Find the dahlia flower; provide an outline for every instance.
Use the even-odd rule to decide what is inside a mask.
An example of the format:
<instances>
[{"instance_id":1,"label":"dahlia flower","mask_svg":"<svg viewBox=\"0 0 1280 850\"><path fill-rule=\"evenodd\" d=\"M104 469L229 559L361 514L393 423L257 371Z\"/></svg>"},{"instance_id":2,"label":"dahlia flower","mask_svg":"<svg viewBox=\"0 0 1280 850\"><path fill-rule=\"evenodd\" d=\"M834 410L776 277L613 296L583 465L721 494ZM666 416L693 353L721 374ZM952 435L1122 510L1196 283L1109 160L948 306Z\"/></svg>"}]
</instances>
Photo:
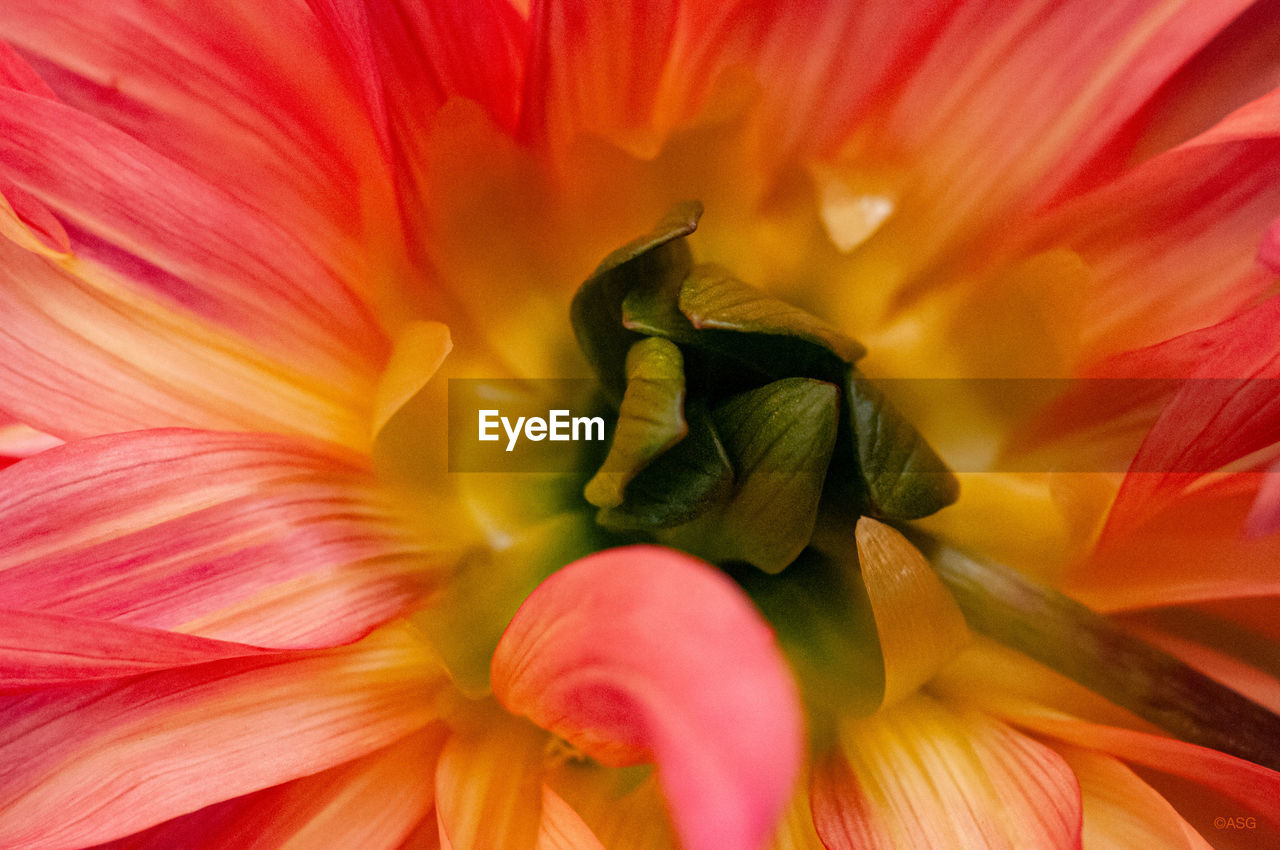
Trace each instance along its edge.
<instances>
[{"instance_id":1,"label":"dahlia flower","mask_svg":"<svg viewBox=\"0 0 1280 850\"><path fill-rule=\"evenodd\" d=\"M1280 16L1274 3L1243 0L876 3L256 0L0 0L0 845L5 848L715 848L1260 846L1280 830L1280 685L1275 676L1280 430ZM480 461L456 411L478 398L522 405L566 396L609 423L607 447L565 445L548 468Z\"/></svg>"}]
</instances>

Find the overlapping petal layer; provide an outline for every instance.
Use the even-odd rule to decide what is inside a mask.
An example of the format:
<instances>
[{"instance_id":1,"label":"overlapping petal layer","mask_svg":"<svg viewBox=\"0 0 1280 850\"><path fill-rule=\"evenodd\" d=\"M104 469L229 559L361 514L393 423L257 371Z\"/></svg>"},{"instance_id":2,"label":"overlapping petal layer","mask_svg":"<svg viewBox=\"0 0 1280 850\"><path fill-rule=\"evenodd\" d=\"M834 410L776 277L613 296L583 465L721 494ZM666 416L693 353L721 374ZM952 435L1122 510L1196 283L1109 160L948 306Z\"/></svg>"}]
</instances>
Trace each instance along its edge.
<instances>
[{"instance_id":1,"label":"overlapping petal layer","mask_svg":"<svg viewBox=\"0 0 1280 850\"><path fill-rule=\"evenodd\" d=\"M276 647L315 647L351 641L391 618L431 591L439 570L401 528L361 462L320 447L271 436L173 430L157 430L107 436L63 446L0 473L0 507L7 519L0 531L0 596L10 608L163 629L178 629L216 638Z\"/></svg>"},{"instance_id":2,"label":"overlapping petal layer","mask_svg":"<svg viewBox=\"0 0 1280 850\"><path fill-rule=\"evenodd\" d=\"M494 695L511 710L523 714L609 766L654 760L682 844L692 849L759 846L788 800L800 757L801 726L796 692L771 634L742 594L725 576L688 556L655 547L626 547L587 557L553 575L532 594L513 619L493 658Z\"/></svg>"},{"instance_id":3,"label":"overlapping petal layer","mask_svg":"<svg viewBox=\"0 0 1280 850\"><path fill-rule=\"evenodd\" d=\"M322 652L298 652L213 662L110 681L92 681L3 698L0 755L6 768L0 774L0 842L9 847L50 850L82 846L121 836L218 801L310 774L373 752L428 724L435 717L442 677L420 645L405 630L391 630L352 647Z\"/></svg>"}]
</instances>

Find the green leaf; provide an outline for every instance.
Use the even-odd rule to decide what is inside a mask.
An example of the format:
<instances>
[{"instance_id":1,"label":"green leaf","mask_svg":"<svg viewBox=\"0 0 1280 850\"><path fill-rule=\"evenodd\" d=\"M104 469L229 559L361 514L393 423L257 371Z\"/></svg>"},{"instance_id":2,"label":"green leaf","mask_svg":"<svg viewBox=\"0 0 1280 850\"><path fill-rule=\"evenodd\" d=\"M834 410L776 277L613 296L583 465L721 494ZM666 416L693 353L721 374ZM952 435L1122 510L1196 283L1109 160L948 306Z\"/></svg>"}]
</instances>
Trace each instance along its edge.
<instances>
[{"instance_id":1,"label":"green leaf","mask_svg":"<svg viewBox=\"0 0 1280 850\"><path fill-rule=\"evenodd\" d=\"M684 524L728 498L732 491L734 472L709 413L699 405L691 405L687 412L689 434L636 475L626 488L622 505L599 511L597 521L604 526L617 531L654 530Z\"/></svg>"},{"instance_id":2,"label":"green leaf","mask_svg":"<svg viewBox=\"0 0 1280 850\"><path fill-rule=\"evenodd\" d=\"M893 520L912 520L927 516L954 502L959 494L959 483L948 467L914 427L871 382L851 367L847 377L846 398L860 473L872 515Z\"/></svg>"},{"instance_id":3,"label":"green leaf","mask_svg":"<svg viewBox=\"0 0 1280 850\"><path fill-rule=\"evenodd\" d=\"M776 337L790 341L798 356L833 357L843 363L852 363L866 354L861 344L803 310L773 297L752 286L737 279L721 267L704 263L693 269L684 280L678 295L678 307L694 328ZM804 352L811 347L819 351Z\"/></svg>"},{"instance_id":4,"label":"green leaf","mask_svg":"<svg viewBox=\"0 0 1280 850\"><path fill-rule=\"evenodd\" d=\"M639 337L622 326L621 304L629 289L643 284L656 285L665 280L682 280L692 267L692 256L683 238L695 230L703 208L699 202L688 202L679 205L660 221L653 230L609 254L605 259L579 288L571 304L571 319L579 345L597 373L606 389L617 400L625 389L625 363L627 351Z\"/></svg>"},{"instance_id":5,"label":"green leaf","mask_svg":"<svg viewBox=\"0 0 1280 850\"><path fill-rule=\"evenodd\" d=\"M730 501L708 512L691 523L668 531L663 541L715 562L746 561L769 573L779 572L798 556L808 542L813 531L827 466L834 446L839 419L838 390L833 384L804 378L786 378L733 398L714 411L713 418L737 473L737 489Z\"/></svg>"},{"instance_id":6,"label":"green leaf","mask_svg":"<svg viewBox=\"0 0 1280 850\"><path fill-rule=\"evenodd\" d=\"M660 338L646 338L632 345L626 360L626 387L609 451L603 464L586 486L585 495L588 502L601 508L614 508L623 504L625 488L637 474L656 458L684 438L689 429L684 414L685 385L682 354L675 344Z\"/></svg>"}]
</instances>

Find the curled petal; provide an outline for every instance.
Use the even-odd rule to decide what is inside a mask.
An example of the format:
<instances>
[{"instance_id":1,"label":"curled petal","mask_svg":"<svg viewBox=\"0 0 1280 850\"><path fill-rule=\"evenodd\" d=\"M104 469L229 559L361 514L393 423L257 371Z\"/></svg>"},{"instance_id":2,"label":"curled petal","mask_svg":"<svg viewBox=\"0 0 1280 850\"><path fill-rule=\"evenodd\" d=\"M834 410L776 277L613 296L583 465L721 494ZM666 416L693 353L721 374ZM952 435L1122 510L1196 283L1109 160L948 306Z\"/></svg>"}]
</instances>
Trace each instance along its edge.
<instances>
[{"instance_id":1,"label":"curled petal","mask_svg":"<svg viewBox=\"0 0 1280 850\"><path fill-rule=\"evenodd\" d=\"M901 847L983 847L1080 848L1081 793L1069 766L1051 749L976 711L956 712L922 694L841 730L841 750L814 771L811 804L818 833L829 850L890 850Z\"/></svg>"},{"instance_id":2,"label":"curled petal","mask_svg":"<svg viewBox=\"0 0 1280 850\"><path fill-rule=\"evenodd\" d=\"M881 705L889 705L917 690L963 647L970 637L963 614L922 553L894 529L868 517L861 517L856 527L858 557L876 625L884 667L884 687Z\"/></svg>"},{"instance_id":3,"label":"curled petal","mask_svg":"<svg viewBox=\"0 0 1280 850\"><path fill-rule=\"evenodd\" d=\"M502 703L607 764L624 765L654 759L683 846L696 850L726 847L758 848L772 831L789 798L801 755L801 722L796 691L771 633L739 589L724 575L688 556L656 547L638 546L607 551L579 560L549 578L526 600L503 636L493 660L493 692Z\"/></svg>"},{"instance_id":4,"label":"curled petal","mask_svg":"<svg viewBox=\"0 0 1280 850\"><path fill-rule=\"evenodd\" d=\"M317 772L377 750L427 725L436 716L443 680L418 643L405 631L390 631L373 636L358 646L316 653L284 653L258 658L225 660L111 682L93 682L0 699L0 758L7 767L0 777L0 845L13 848L74 848L119 837L218 801Z\"/></svg>"},{"instance_id":5,"label":"curled petal","mask_svg":"<svg viewBox=\"0 0 1280 850\"><path fill-rule=\"evenodd\" d=\"M152 431L108 436L54 448L0 472L0 598L14 608L163 629L179 629L221 639L267 646L311 647L351 641L394 616L431 588L429 564L402 534L367 471L352 459L280 437L187 431Z\"/></svg>"},{"instance_id":6,"label":"curled petal","mask_svg":"<svg viewBox=\"0 0 1280 850\"><path fill-rule=\"evenodd\" d=\"M438 322L414 322L402 330L395 342L394 349L375 392L372 421L372 436L375 440L385 425L425 384L435 373L452 349L452 342L448 327Z\"/></svg>"}]
</instances>

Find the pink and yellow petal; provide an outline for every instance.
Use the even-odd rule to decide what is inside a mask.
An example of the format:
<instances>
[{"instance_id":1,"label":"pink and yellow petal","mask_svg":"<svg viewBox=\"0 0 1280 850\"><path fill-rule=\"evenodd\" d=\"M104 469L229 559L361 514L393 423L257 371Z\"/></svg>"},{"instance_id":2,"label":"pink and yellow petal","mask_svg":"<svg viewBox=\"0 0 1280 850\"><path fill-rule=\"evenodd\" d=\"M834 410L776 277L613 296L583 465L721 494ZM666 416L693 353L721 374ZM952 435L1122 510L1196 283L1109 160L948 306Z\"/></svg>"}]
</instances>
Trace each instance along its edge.
<instances>
[{"instance_id":1,"label":"pink and yellow petal","mask_svg":"<svg viewBox=\"0 0 1280 850\"><path fill-rule=\"evenodd\" d=\"M846 724L841 731L841 747L816 768L811 791L815 827L829 850L861 848L933 847L1080 848L1081 827L1080 789L1067 763L1049 748L976 711L952 709L926 695L917 695L868 719Z\"/></svg>"},{"instance_id":2,"label":"pink and yellow petal","mask_svg":"<svg viewBox=\"0 0 1280 850\"><path fill-rule=\"evenodd\" d=\"M256 658L234 659L138 676L116 682L92 682L3 699L4 731L0 738L0 752L9 768L0 779L0 843L12 848L71 848L114 839L216 802L330 768L385 747L429 724L439 714L443 681L423 646L403 629L376 634L357 646L319 653L288 653Z\"/></svg>"},{"instance_id":3,"label":"pink and yellow petal","mask_svg":"<svg viewBox=\"0 0 1280 850\"><path fill-rule=\"evenodd\" d=\"M191 427L310 435L352 447L368 446L368 408L373 379L342 384L291 369L261 353L249 343L187 313L146 297L129 284L103 272L89 279L53 265L7 241L0 241L0 307L7 319L0 331L0 397L8 415L54 436L67 439L148 428Z\"/></svg>"},{"instance_id":4,"label":"pink and yellow petal","mask_svg":"<svg viewBox=\"0 0 1280 850\"><path fill-rule=\"evenodd\" d=\"M178 847L199 847L203 850L324 850L335 847L357 847L370 850L396 850L427 819L432 818L433 786L431 776L444 732L437 726L431 726L381 750L319 773L216 804L133 835L101 845L97 850L161 850Z\"/></svg>"},{"instance_id":5,"label":"pink and yellow petal","mask_svg":"<svg viewBox=\"0 0 1280 850\"><path fill-rule=\"evenodd\" d=\"M386 342L364 303L347 285L332 259L303 244L284 224L122 132L72 107L12 89L0 90L0 173L47 206L66 227L76 259L59 263L72 273L92 278L98 269L109 271L171 306L179 306L238 333L283 363L337 383L367 378L386 355Z\"/></svg>"},{"instance_id":6,"label":"pink and yellow petal","mask_svg":"<svg viewBox=\"0 0 1280 850\"><path fill-rule=\"evenodd\" d=\"M339 270L345 282L364 295L379 284L380 251L393 250L399 231L389 173L379 154L368 116L343 76L341 57L328 45L319 25L301 6L192 0L169 8L132 0L107 6L91 2L36 2L0 8L0 28L68 104L128 134L150 149L288 229L291 238Z\"/></svg>"},{"instance_id":7,"label":"pink and yellow petal","mask_svg":"<svg viewBox=\"0 0 1280 850\"><path fill-rule=\"evenodd\" d=\"M536 589L510 623L493 658L493 690L499 701L609 766L654 761L679 837L690 850L728 846L757 848L766 840L789 798L800 759L801 725L796 690L771 633L739 589L725 575L685 555L654 547L628 547L588 556L555 574Z\"/></svg>"},{"instance_id":8,"label":"pink and yellow petal","mask_svg":"<svg viewBox=\"0 0 1280 850\"><path fill-rule=\"evenodd\" d=\"M408 608L434 588L440 565L406 535L363 464L318 446L262 435L162 430L103 437L53 449L0 473L4 493L0 505L7 519L1 531L0 594L12 608L191 632L209 637L267 646L312 647L351 641Z\"/></svg>"},{"instance_id":9,"label":"pink and yellow petal","mask_svg":"<svg viewBox=\"0 0 1280 850\"><path fill-rule=\"evenodd\" d=\"M9 693L63 684L102 679L115 679L231 658L251 657L263 654L260 648L160 630L39 612L4 610L0 615L0 693Z\"/></svg>"}]
</instances>

